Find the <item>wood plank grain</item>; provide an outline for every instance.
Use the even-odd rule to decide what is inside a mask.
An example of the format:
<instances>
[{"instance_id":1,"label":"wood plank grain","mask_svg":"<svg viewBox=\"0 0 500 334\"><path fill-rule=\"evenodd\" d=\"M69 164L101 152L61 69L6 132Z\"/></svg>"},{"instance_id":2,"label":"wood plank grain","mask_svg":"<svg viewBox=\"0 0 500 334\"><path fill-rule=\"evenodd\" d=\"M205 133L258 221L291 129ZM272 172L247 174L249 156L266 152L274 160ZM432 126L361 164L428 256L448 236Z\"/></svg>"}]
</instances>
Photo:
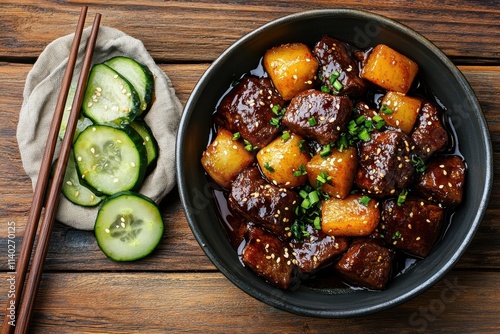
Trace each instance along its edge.
<instances>
[{"instance_id":1,"label":"wood plank grain","mask_svg":"<svg viewBox=\"0 0 500 334\"><path fill-rule=\"evenodd\" d=\"M411 333L424 332L495 333L500 327L500 319L496 313L491 311L498 302L499 294L490 287L500 285L500 272L481 273L452 271L440 282L423 294L406 303L391 309L374 314L357 318L330 320L295 315L274 308L254 299L240 290L219 273L50 273L43 276L31 324L31 333L162 333L169 332L222 333L329 333L334 331L361 333L379 331L386 333ZM0 277L4 282L9 276L1 273ZM0 302L4 304L5 296L0 293Z\"/></svg>"},{"instance_id":2,"label":"wood plank grain","mask_svg":"<svg viewBox=\"0 0 500 334\"><path fill-rule=\"evenodd\" d=\"M300 0L282 2L254 1L248 3L235 0L219 1L141 1L140 5L131 0L107 4L97 0L77 1L25 1L21 4L15 0L0 3L1 18L0 23L0 58L33 61L50 41L73 32L80 5L90 5L89 16L99 11L103 16L103 25L111 26L142 40L155 59L160 62L210 62L235 41L247 33L274 19L290 14L313 9L346 8L366 10L392 18L418 31L442 49L449 57L464 63L489 63L498 64L500 57L498 46L498 33L500 26L500 12L495 1L458 1L451 3L440 1L380 2L373 6L360 0L338 1L328 1L320 0L304 2Z\"/></svg>"}]
</instances>

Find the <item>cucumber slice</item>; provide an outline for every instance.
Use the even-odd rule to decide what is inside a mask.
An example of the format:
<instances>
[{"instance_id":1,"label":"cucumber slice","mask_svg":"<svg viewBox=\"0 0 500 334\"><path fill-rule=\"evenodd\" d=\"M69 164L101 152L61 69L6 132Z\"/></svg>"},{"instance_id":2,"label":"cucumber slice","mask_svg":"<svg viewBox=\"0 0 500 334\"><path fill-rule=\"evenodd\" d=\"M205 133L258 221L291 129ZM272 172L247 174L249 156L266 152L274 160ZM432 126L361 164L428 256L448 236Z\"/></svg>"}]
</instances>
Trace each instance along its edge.
<instances>
[{"instance_id":1,"label":"cucumber slice","mask_svg":"<svg viewBox=\"0 0 500 334\"><path fill-rule=\"evenodd\" d=\"M148 67L139 63L133 59L121 56L117 56L106 61L104 63L119 73L131 83L137 91L141 101L139 115L141 115L149 109L152 103L154 88L154 76Z\"/></svg>"},{"instance_id":2,"label":"cucumber slice","mask_svg":"<svg viewBox=\"0 0 500 334\"><path fill-rule=\"evenodd\" d=\"M119 128L103 125L92 125L83 131L78 137L73 146L77 168L79 174L82 182L84 184L97 193L109 195L128 190L138 190L142 184L145 175L147 164L147 157L142 138L136 131L129 127Z\"/></svg>"},{"instance_id":3,"label":"cucumber slice","mask_svg":"<svg viewBox=\"0 0 500 334\"><path fill-rule=\"evenodd\" d=\"M63 114L59 131L58 136L60 140L63 140L66 131L67 125L73 102L76 89L76 87L72 85L69 90ZM75 130L74 139L87 127L92 124L93 124L91 120L81 115L77 122L76 128Z\"/></svg>"},{"instance_id":4,"label":"cucumber slice","mask_svg":"<svg viewBox=\"0 0 500 334\"><path fill-rule=\"evenodd\" d=\"M140 109L140 99L135 89L130 82L123 77L116 71L104 64L97 64L92 67L83 99L82 106L82 110L85 116L89 118L95 123L101 124L114 123L118 125L126 125L133 121L138 114Z\"/></svg>"},{"instance_id":5,"label":"cucumber slice","mask_svg":"<svg viewBox=\"0 0 500 334\"><path fill-rule=\"evenodd\" d=\"M158 156L158 145L156 140L153 135L152 131L146 123L146 122L141 119L135 119L130 125L133 129L137 131L141 136L143 140L143 145L145 146L147 154L147 170L149 171L153 170L156 165L157 160Z\"/></svg>"},{"instance_id":6,"label":"cucumber slice","mask_svg":"<svg viewBox=\"0 0 500 334\"><path fill-rule=\"evenodd\" d=\"M94 232L99 246L106 256L116 261L133 261L144 257L151 253L159 243L163 235L164 230L164 226L160 212L157 205L151 200L143 195L131 192L122 192L109 197L103 203L98 213L94 227Z\"/></svg>"},{"instance_id":7,"label":"cucumber slice","mask_svg":"<svg viewBox=\"0 0 500 334\"><path fill-rule=\"evenodd\" d=\"M103 198L95 194L91 190L84 186L80 183L78 174L76 168L73 151L71 151L69 156L63 181L61 189L62 194L70 201L75 204L82 206L90 207L95 206L101 202ZM53 168L53 173L55 168L55 162Z\"/></svg>"}]
</instances>

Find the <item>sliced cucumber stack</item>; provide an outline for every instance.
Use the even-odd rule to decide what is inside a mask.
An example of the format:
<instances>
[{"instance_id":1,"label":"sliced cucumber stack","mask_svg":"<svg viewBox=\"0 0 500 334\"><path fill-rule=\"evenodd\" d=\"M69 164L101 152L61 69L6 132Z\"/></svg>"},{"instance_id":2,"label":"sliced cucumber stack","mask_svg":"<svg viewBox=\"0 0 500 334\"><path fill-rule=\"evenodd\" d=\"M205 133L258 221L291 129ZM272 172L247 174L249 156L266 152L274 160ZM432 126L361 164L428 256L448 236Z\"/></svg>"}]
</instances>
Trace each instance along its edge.
<instances>
[{"instance_id":1,"label":"sliced cucumber stack","mask_svg":"<svg viewBox=\"0 0 500 334\"><path fill-rule=\"evenodd\" d=\"M83 113L95 123L101 124L114 123L121 126L131 123L139 113L141 101L137 92L131 83L115 70L104 64L97 64L92 67L82 103L82 107Z\"/></svg>"},{"instance_id":2,"label":"sliced cucumber stack","mask_svg":"<svg viewBox=\"0 0 500 334\"><path fill-rule=\"evenodd\" d=\"M147 164L147 154L143 144L142 138L136 131L129 127L119 128L103 125L92 125L83 131L78 137L73 146L78 173L81 177L83 183L99 194L111 195L126 190L137 190L141 185L145 175Z\"/></svg>"},{"instance_id":3,"label":"sliced cucumber stack","mask_svg":"<svg viewBox=\"0 0 500 334\"><path fill-rule=\"evenodd\" d=\"M122 192L109 197L104 202L101 207L97 216L94 231L98 244L102 251L110 258L116 261L133 261L144 257L151 253L159 243L163 235L164 227L161 215L157 205L147 197L136 193L128 192Z\"/></svg>"},{"instance_id":4,"label":"sliced cucumber stack","mask_svg":"<svg viewBox=\"0 0 500 334\"><path fill-rule=\"evenodd\" d=\"M152 103L154 88L154 77L149 68L128 57L118 56L105 61L104 63L119 73L133 85L137 92L141 101L140 105L139 116L149 109Z\"/></svg>"}]
</instances>

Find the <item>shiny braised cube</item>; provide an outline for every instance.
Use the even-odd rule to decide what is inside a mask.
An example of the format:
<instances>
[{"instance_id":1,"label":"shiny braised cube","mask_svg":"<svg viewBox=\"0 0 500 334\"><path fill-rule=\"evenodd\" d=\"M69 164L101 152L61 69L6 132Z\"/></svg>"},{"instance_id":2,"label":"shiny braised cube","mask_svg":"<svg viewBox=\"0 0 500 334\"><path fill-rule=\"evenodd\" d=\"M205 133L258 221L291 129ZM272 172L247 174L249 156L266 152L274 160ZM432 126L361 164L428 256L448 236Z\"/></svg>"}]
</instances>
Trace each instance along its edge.
<instances>
[{"instance_id":1,"label":"shiny braised cube","mask_svg":"<svg viewBox=\"0 0 500 334\"><path fill-rule=\"evenodd\" d=\"M316 188L320 187L322 191L333 197L342 199L348 196L352 187L357 169L358 163L357 151L355 147L348 147L341 151L335 147L331 149L331 154L323 158L320 154L316 154L306 165L307 175L309 179L309 183ZM326 177L331 178L324 183L321 182L321 178Z\"/></svg>"},{"instance_id":2,"label":"shiny braised cube","mask_svg":"<svg viewBox=\"0 0 500 334\"><path fill-rule=\"evenodd\" d=\"M429 254L440 234L442 225L444 220L444 209L437 205L416 197L406 199L406 201L399 206L396 199L388 199L382 203L381 222L379 232L386 242L399 249L420 257L425 257Z\"/></svg>"},{"instance_id":3,"label":"shiny braised cube","mask_svg":"<svg viewBox=\"0 0 500 334\"><path fill-rule=\"evenodd\" d=\"M435 152L439 152L447 146L448 142L448 132L444 127L441 120L442 113L442 109L433 103L423 102L422 106L415 124L415 128L411 136L416 146L416 151L421 158L426 159L431 156Z\"/></svg>"},{"instance_id":4,"label":"shiny braised cube","mask_svg":"<svg viewBox=\"0 0 500 334\"><path fill-rule=\"evenodd\" d=\"M293 247L294 262L298 267L300 272L305 273L311 273L323 265L331 263L334 260L341 254L347 250L348 246L348 237L340 237L328 236L322 230L317 230L314 226L308 225L306 230L308 235L302 242L294 242L291 244Z\"/></svg>"},{"instance_id":5,"label":"shiny braised cube","mask_svg":"<svg viewBox=\"0 0 500 334\"><path fill-rule=\"evenodd\" d=\"M322 220L321 224L323 232L332 236L368 236L374 231L378 224L380 219L379 202L373 199L370 199L359 194L352 194L343 199L331 198L323 202L321 214Z\"/></svg>"},{"instance_id":6,"label":"shiny braised cube","mask_svg":"<svg viewBox=\"0 0 500 334\"><path fill-rule=\"evenodd\" d=\"M445 206L455 206L461 203L466 169L464 161L458 156L436 156L429 159L426 164L426 169L424 173L420 175L416 187L417 191L428 200L439 203Z\"/></svg>"},{"instance_id":7,"label":"shiny braised cube","mask_svg":"<svg viewBox=\"0 0 500 334\"><path fill-rule=\"evenodd\" d=\"M368 85L359 75L358 63L354 59L346 44L330 36L324 36L314 47L313 52L320 64L319 68L320 72L320 79L323 85L327 87L332 92L338 91L340 94L344 94L351 97L358 97L364 94Z\"/></svg>"},{"instance_id":8,"label":"shiny braised cube","mask_svg":"<svg viewBox=\"0 0 500 334\"><path fill-rule=\"evenodd\" d=\"M380 115L388 126L400 129L407 134L411 133L418 115L422 101L421 99L409 96L396 92L391 91L386 94L382 100L381 105Z\"/></svg>"},{"instance_id":9,"label":"shiny braised cube","mask_svg":"<svg viewBox=\"0 0 500 334\"><path fill-rule=\"evenodd\" d=\"M290 43L274 47L268 50L263 57L263 65L265 69L272 81L284 100L289 100L298 93L304 90L312 88L318 67L318 62L307 45L300 43Z\"/></svg>"},{"instance_id":10,"label":"shiny braised cube","mask_svg":"<svg viewBox=\"0 0 500 334\"><path fill-rule=\"evenodd\" d=\"M413 180L414 172L414 166L411 160L413 153L412 148L414 145L410 137L400 131L394 130L380 132L375 132L371 134L371 139L366 142L362 142L359 146L359 166L356 177L356 185L368 194L379 197L390 196L396 194L399 190L408 187Z\"/></svg>"},{"instance_id":11,"label":"shiny braised cube","mask_svg":"<svg viewBox=\"0 0 500 334\"><path fill-rule=\"evenodd\" d=\"M242 138L246 140L253 146L260 148L268 144L278 134L279 130L276 126L272 125L271 121L276 115L272 110L278 106L283 107L285 102L273 86L270 78L259 78L252 76L248 76L244 78L225 95L218 107L214 117L214 122L218 125L225 128L234 133L239 132Z\"/></svg>"},{"instance_id":12,"label":"shiny braised cube","mask_svg":"<svg viewBox=\"0 0 500 334\"><path fill-rule=\"evenodd\" d=\"M321 145L325 145L335 141L339 138L340 134L346 127L352 112L352 101L346 96L335 96L312 89L298 94L291 100L281 123L293 132L309 139L318 141Z\"/></svg>"},{"instance_id":13,"label":"shiny braised cube","mask_svg":"<svg viewBox=\"0 0 500 334\"><path fill-rule=\"evenodd\" d=\"M354 240L345 254L340 259L335 266L342 277L355 284L364 287L372 289L381 290L385 288L389 280L391 273L391 266L394 255L393 251L387 248L382 246L372 239L365 239L358 239Z\"/></svg>"},{"instance_id":14,"label":"shiny braised cube","mask_svg":"<svg viewBox=\"0 0 500 334\"><path fill-rule=\"evenodd\" d=\"M418 71L418 64L407 57L387 46L383 44L379 44L372 49L361 71L361 77L377 85L390 91L394 91L406 94L410 88L415 77Z\"/></svg>"},{"instance_id":15,"label":"shiny braised cube","mask_svg":"<svg viewBox=\"0 0 500 334\"><path fill-rule=\"evenodd\" d=\"M207 148L202 155L201 161L204 168L207 172L217 184L225 188L229 189L231 184L240 172L251 164L254 160L253 155L246 150L242 142L233 140L233 134L227 130L222 128L219 128L216 138Z\"/></svg>"},{"instance_id":16,"label":"shiny braised cube","mask_svg":"<svg viewBox=\"0 0 500 334\"><path fill-rule=\"evenodd\" d=\"M288 244L280 240L271 234L255 226L249 226L247 233L247 241L242 251L242 255L241 259L245 266L249 268L272 284L282 289L290 289L296 281L295 277L296 267L292 261L292 250Z\"/></svg>"},{"instance_id":17,"label":"shiny braised cube","mask_svg":"<svg viewBox=\"0 0 500 334\"><path fill-rule=\"evenodd\" d=\"M240 173L232 185L228 200L229 208L235 213L253 223L268 230L279 237L287 238L287 228L289 228L296 218L295 209L299 202L299 196L295 192L269 183L262 178L260 172L257 167L249 167Z\"/></svg>"},{"instance_id":18,"label":"shiny braised cube","mask_svg":"<svg viewBox=\"0 0 500 334\"><path fill-rule=\"evenodd\" d=\"M270 182L280 187L291 188L297 187L305 184L308 179L305 173L305 167L311 157L304 148L301 148L302 137L286 131L283 135L278 137L266 146L257 153L257 158L261 171Z\"/></svg>"}]
</instances>

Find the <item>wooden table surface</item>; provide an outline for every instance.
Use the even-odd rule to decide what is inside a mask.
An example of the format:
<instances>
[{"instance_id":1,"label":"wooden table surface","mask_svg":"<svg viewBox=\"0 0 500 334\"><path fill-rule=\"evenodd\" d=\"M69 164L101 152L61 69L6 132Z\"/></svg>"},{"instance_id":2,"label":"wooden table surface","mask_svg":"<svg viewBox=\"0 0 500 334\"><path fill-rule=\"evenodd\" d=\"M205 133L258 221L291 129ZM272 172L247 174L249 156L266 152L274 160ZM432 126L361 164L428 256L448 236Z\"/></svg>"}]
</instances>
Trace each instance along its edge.
<instances>
[{"instance_id":1,"label":"wooden table surface","mask_svg":"<svg viewBox=\"0 0 500 334\"><path fill-rule=\"evenodd\" d=\"M454 269L432 288L407 303L380 313L353 319L320 319L289 314L254 299L234 286L212 265L195 240L186 221L176 188L160 203L166 229L161 244L153 256L134 263L116 263L106 258L98 248L92 232L75 230L56 222L31 325L32 333L82 333L247 332L270 333L375 332L379 331L403 333L438 332L476 332L491 333L500 331L500 213L499 178L500 170L496 168L493 192L485 217L469 248ZM99 0L70 1L48 1L9 0L0 2L0 246L0 304L4 305L8 293L7 224L15 222L17 250L20 245L32 197L31 182L23 171L15 135L25 79L38 56L49 42L61 36L74 32L81 5L89 5L88 27L96 11L103 15L102 25L113 27L141 40L162 69L170 76L180 100L184 104L197 81L212 61L238 38L273 19L305 10L343 7L367 10L390 17L418 31L438 46L462 71L477 94L491 133L495 163L500 159L500 9L498 1L356 1L297 0L261 1L195 1L124 0L102 4Z\"/></svg>"}]
</instances>

